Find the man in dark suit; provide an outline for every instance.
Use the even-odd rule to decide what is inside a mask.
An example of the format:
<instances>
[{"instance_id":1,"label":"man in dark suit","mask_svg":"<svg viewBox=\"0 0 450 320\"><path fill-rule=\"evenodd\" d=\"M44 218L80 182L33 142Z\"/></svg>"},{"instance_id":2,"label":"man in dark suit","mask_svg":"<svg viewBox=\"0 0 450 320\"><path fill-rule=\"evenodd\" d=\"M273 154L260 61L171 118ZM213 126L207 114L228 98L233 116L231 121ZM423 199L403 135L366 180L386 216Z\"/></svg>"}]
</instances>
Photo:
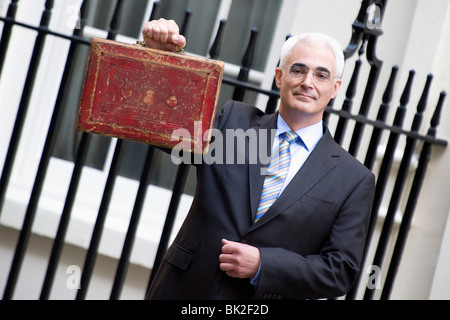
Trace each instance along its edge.
<instances>
[{"instance_id":1,"label":"man in dark suit","mask_svg":"<svg viewBox=\"0 0 450 320\"><path fill-rule=\"evenodd\" d=\"M167 252L147 295L147 299L311 299L337 297L343 295L351 288L360 269L374 191L374 175L336 143L322 120L324 110L329 101L336 96L340 88L344 61L341 48L332 38L321 34L308 34L291 37L282 48L280 66L276 71L276 82L281 95L278 113L268 115L257 108L241 102L230 101L216 117L214 126L224 138L212 141L212 152L223 150L234 152L234 156L244 155L246 161L230 164L226 161L197 165L197 187L191 208L177 236ZM148 22L142 31L148 47L177 51L185 47L186 41L173 21L161 20ZM268 141L266 155L273 155L269 164L261 160L252 163L249 144L231 144L225 133L241 128L245 132L254 131L259 140L263 137ZM276 181L277 187L270 186L270 180ZM258 143L259 148L264 149L264 144ZM226 149L232 145L234 150Z\"/></svg>"}]
</instances>

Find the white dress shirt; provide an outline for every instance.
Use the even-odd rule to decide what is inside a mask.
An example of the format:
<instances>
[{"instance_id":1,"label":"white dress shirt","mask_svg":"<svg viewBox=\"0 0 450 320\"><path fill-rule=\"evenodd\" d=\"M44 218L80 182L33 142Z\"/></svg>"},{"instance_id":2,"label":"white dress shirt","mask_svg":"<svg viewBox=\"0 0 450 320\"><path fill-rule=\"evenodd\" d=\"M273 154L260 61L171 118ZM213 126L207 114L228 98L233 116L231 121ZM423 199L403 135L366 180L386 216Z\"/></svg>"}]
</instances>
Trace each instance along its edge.
<instances>
[{"instance_id":1,"label":"white dress shirt","mask_svg":"<svg viewBox=\"0 0 450 320\"><path fill-rule=\"evenodd\" d=\"M323 135L323 123L321 121L316 124L295 131L300 137L300 139L290 146L291 161L286 179L281 189L280 194L281 194L289 183L300 169ZM291 130L282 117L278 114L277 125L277 129L273 147L273 149L277 148L280 143L280 135Z\"/></svg>"}]
</instances>

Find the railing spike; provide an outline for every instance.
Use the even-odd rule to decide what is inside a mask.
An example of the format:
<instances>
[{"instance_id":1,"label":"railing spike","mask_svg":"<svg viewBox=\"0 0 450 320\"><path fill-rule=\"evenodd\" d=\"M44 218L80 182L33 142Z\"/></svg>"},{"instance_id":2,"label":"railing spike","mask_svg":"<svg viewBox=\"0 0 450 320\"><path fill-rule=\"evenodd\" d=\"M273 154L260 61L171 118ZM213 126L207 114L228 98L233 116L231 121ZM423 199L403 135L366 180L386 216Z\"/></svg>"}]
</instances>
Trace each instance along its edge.
<instances>
[{"instance_id":1,"label":"railing spike","mask_svg":"<svg viewBox=\"0 0 450 320\"><path fill-rule=\"evenodd\" d=\"M158 10L160 6L160 1L155 1L153 4L152 10L151 13L149 20L150 21L155 20L157 15Z\"/></svg>"},{"instance_id":2,"label":"railing spike","mask_svg":"<svg viewBox=\"0 0 450 320\"><path fill-rule=\"evenodd\" d=\"M256 43L258 34L258 30L256 28L252 28L249 42L245 53L242 62L242 66L246 68L251 68L253 64L255 49L256 51Z\"/></svg>"},{"instance_id":3,"label":"railing spike","mask_svg":"<svg viewBox=\"0 0 450 320\"><path fill-rule=\"evenodd\" d=\"M1 39L0 44L0 76L1 76L6 56L6 55L11 37L13 24L10 22L5 22L3 27ZM18 7L18 4L17 4L19 0L12 0L8 7L7 16L9 18L15 19Z\"/></svg>"},{"instance_id":4,"label":"railing spike","mask_svg":"<svg viewBox=\"0 0 450 320\"><path fill-rule=\"evenodd\" d=\"M266 105L266 113L269 114L275 113L276 109L277 109L277 105L279 98L279 89L276 84L276 80L274 75L271 88L272 90L273 91L278 92L278 95L270 95L268 101ZM293 36L290 34L288 34L285 39L285 40L289 40L288 39ZM280 59L277 64L277 67L280 66ZM324 116L325 118L325 113Z\"/></svg>"},{"instance_id":5,"label":"railing spike","mask_svg":"<svg viewBox=\"0 0 450 320\"><path fill-rule=\"evenodd\" d=\"M405 87L400 99L400 104L403 106L407 105L409 101L410 97L413 80L415 75L415 71L414 70L410 70L406 86Z\"/></svg>"},{"instance_id":6,"label":"railing spike","mask_svg":"<svg viewBox=\"0 0 450 320\"><path fill-rule=\"evenodd\" d=\"M238 81L248 82L249 77L250 69L253 63L253 60L256 47L256 43L258 34L257 28L252 28L249 42L246 50L242 60L242 66L239 73L238 77ZM239 101L243 101L245 92L245 89L241 87L236 87L233 96L233 100Z\"/></svg>"},{"instance_id":7,"label":"railing spike","mask_svg":"<svg viewBox=\"0 0 450 320\"><path fill-rule=\"evenodd\" d=\"M427 104L428 96L433 76L432 74L429 74L427 77L426 83L420 99L417 108L417 112L418 112L422 113L425 109Z\"/></svg>"},{"instance_id":8,"label":"railing spike","mask_svg":"<svg viewBox=\"0 0 450 320\"><path fill-rule=\"evenodd\" d=\"M346 112L350 113L353 105L353 99L356 93L357 84L360 70L362 62L359 58L355 63L355 65L353 73L346 92L346 97L343 103L342 107L341 112ZM348 119L341 117L338 122L335 133L334 138L337 143L341 145L345 130L347 125Z\"/></svg>"},{"instance_id":9,"label":"railing spike","mask_svg":"<svg viewBox=\"0 0 450 320\"><path fill-rule=\"evenodd\" d=\"M441 113L444 101L446 96L446 92L443 90L440 94L439 100L436 108L433 115L430 123L431 125L429 130L428 135L435 137L436 135L436 129L440 122Z\"/></svg>"},{"instance_id":10,"label":"railing spike","mask_svg":"<svg viewBox=\"0 0 450 320\"><path fill-rule=\"evenodd\" d=\"M108 39L111 40L115 40L117 36L119 27L121 22L122 11L123 11L124 0L117 0L117 1L113 16L110 23L110 29L108 33Z\"/></svg>"},{"instance_id":11,"label":"railing spike","mask_svg":"<svg viewBox=\"0 0 450 320\"><path fill-rule=\"evenodd\" d=\"M224 33L227 21L224 19L222 19L219 24L218 30L214 41L213 44L210 49L209 54L211 59L216 59L219 57L222 45Z\"/></svg>"},{"instance_id":12,"label":"railing spike","mask_svg":"<svg viewBox=\"0 0 450 320\"><path fill-rule=\"evenodd\" d=\"M191 20L192 14L192 10L188 9L189 10L186 10L184 18L181 29L180 30L180 34L184 35L187 40L189 24Z\"/></svg>"}]
</instances>

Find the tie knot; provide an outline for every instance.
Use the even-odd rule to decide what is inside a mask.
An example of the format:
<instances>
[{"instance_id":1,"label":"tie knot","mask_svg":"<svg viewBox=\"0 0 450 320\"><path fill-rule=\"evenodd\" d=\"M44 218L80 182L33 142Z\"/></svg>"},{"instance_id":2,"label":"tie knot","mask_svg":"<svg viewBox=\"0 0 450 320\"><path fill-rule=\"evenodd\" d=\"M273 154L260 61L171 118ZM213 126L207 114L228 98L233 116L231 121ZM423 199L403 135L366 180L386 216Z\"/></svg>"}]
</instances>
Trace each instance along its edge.
<instances>
[{"instance_id":1,"label":"tie knot","mask_svg":"<svg viewBox=\"0 0 450 320\"><path fill-rule=\"evenodd\" d=\"M287 131L281 135L282 139L287 141L290 144L297 141L300 138L298 134L294 131Z\"/></svg>"}]
</instances>

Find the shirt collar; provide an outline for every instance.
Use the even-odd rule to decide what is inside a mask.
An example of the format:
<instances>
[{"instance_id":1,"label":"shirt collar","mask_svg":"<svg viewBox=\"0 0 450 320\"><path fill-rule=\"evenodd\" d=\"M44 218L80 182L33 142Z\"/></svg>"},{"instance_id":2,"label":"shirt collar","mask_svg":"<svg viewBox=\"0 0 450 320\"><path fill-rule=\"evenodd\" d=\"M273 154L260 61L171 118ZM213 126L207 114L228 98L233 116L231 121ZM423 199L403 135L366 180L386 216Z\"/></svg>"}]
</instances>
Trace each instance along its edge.
<instances>
[{"instance_id":1,"label":"shirt collar","mask_svg":"<svg viewBox=\"0 0 450 320\"><path fill-rule=\"evenodd\" d=\"M311 152L317 144L323 135L323 123L324 122L320 121L315 124L295 131L300 137L302 141L308 152ZM277 127L276 136L278 137L279 135L291 130L290 128L283 118L278 113L277 123Z\"/></svg>"}]
</instances>

